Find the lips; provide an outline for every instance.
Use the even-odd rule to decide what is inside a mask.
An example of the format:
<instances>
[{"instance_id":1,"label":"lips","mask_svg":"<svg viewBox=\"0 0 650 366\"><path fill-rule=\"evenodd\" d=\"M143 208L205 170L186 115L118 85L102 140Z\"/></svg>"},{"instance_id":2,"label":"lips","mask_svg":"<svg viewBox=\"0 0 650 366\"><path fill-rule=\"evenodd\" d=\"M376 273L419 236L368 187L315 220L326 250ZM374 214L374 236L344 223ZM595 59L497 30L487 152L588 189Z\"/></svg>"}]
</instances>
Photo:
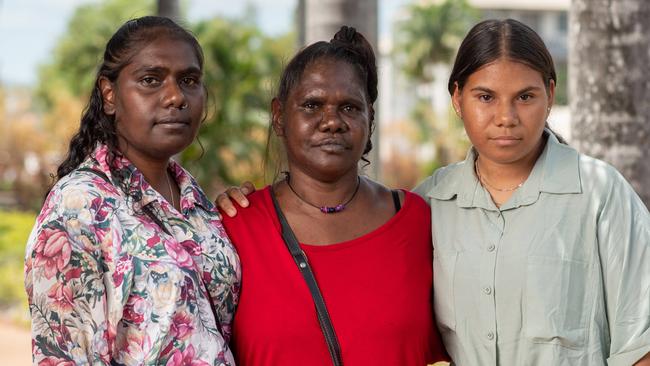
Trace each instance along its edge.
<instances>
[{"instance_id":1,"label":"lips","mask_svg":"<svg viewBox=\"0 0 650 366\"><path fill-rule=\"evenodd\" d=\"M168 119L162 119L155 122L156 125L178 125L176 124L189 125L189 121L182 119L166 118Z\"/></svg>"},{"instance_id":2,"label":"lips","mask_svg":"<svg viewBox=\"0 0 650 366\"><path fill-rule=\"evenodd\" d=\"M350 144L345 141L341 139L333 138L325 138L327 139L320 140L313 145L317 147L329 152L336 152L351 149Z\"/></svg>"},{"instance_id":3,"label":"lips","mask_svg":"<svg viewBox=\"0 0 650 366\"><path fill-rule=\"evenodd\" d=\"M494 141L497 145L502 146L511 146L516 144L520 142L522 139L514 136L508 135L501 135L503 136L498 136L490 138L490 140Z\"/></svg>"}]
</instances>

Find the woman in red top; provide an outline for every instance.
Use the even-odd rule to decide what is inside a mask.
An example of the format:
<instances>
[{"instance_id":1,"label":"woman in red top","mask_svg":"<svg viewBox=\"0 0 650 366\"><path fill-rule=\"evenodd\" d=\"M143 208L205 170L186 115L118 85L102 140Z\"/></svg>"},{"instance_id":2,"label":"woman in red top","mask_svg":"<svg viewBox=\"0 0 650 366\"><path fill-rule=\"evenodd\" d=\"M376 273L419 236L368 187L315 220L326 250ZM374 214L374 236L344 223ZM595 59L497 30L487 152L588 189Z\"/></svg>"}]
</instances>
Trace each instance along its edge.
<instances>
[{"instance_id":1,"label":"woman in red top","mask_svg":"<svg viewBox=\"0 0 650 366\"><path fill-rule=\"evenodd\" d=\"M377 97L377 72L373 50L363 36L352 28L343 27L330 42L317 42L298 52L283 71L277 96L272 100L272 129L281 141L286 153L286 172L283 179L248 197L252 207L241 211L235 218L224 218L224 225L239 253L243 273L240 300L234 321L233 348L239 366L259 365L333 365L310 291L300 270L283 241L280 222L273 205L274 197L295 235L317 281L339 343L342 361L346 365L424 365L445 359L445 354L434 325L432 310L432 257L430 233L430 210L422 199L411 193L391 190L376 182L359 175L358 164L371 149L370 135L373 129L373 104Z\"/></svg>"}]
</instances>

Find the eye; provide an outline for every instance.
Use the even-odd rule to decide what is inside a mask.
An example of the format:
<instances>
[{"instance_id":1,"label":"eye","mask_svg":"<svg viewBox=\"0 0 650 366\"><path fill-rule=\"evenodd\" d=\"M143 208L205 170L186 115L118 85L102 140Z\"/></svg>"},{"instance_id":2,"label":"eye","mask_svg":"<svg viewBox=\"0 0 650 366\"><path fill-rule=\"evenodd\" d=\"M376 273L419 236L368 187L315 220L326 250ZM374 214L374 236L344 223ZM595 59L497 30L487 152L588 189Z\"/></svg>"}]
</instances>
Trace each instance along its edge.
<instances>
[{"instance_id":1,"label":"eye","mask_svg":"<svg viewBox=\"0 0 650 366\"><path fill-rule=\"evenodd\" d=\"M302 108L308 111L312 111L317 109L319 106L317 102L311 101L307 101L302 104Z\"/></svg>"},{"instance_id":2,"label":"eye","mask_svg":"<svg viewBox=\"0 0 650 366\"><path fill-rule=\"evenodd\" d=\"M353 105L346 105L344 106L343 106L342 110L347 113L354 113L360 110L359 109L359 108Z\"/></svg>"},{"instance_id":3,"label":"eye","mask_svg":"<svg viewBox=\"0 0 650 366\"><path fill-rule=\"evenodd\" d=\"M152 76L145 76L140 79L140 83L145 86L154 86L159 84L159 80L156 77Z\"/></svg>"},{"instance_id":4,"label":"eye","mask_svg":"<svg viewBox=\"0 0 650 366\"><path fill-rule=\"evenodd\" d=\"M519 98L520 100L525 102L530 101L535 97L531 94L523 94L519 96Z\"/></svg>"},{"instance_id":5,"label":"eye","mask_svg":"<svg viewBox=\"0 0 650 366\"><path fill-rule=\"evenodd\" d=\"M494 99L493 98L491 95L487 94L480 94L478 97L479 101L484 102L489 102Z\"/></svg>"},{"instance_id":6,"label":"eye","mask_svg":"<svg viewBox=\"0 0 650 366\"><path fill-rule=\"evenodd\" d=\"M182 83L187 86L195 86L199 84L200 82L199 78L195 77L185 77L181 79L181 81Z\"/></svg>"}]
</instances>

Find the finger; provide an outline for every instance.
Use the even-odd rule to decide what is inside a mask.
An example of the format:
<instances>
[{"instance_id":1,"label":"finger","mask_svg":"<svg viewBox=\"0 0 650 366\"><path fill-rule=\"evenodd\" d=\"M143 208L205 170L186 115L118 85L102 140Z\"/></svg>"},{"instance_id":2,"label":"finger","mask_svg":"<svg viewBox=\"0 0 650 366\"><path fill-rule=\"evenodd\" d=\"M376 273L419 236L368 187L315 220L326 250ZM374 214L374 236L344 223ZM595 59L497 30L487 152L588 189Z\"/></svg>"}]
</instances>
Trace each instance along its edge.
<instances>
[{"instance_id":1,"label":"finger","mask_svg":"<svg viewBox=\"0 0 650 366\"><path fill-rule=\"evenodd\" d=\"M237 211L229 197L227 193L222 193L217 196L216 203L219 209L220 209L224 212L230 217L232 217L236 216Z\"/></svg>"},{"instance_id":2,"label":"finger","mask_svg":"<svg viewBox=\"0 0 650 366\"><path fill-rule=\"evenodd\" d=\"M252 182L248 181L245 181L240 187L241 190L244 195L248 195L254 192L256 189Z\"/></svg>"},{"instance_id":3,"label":"finger","mask_svg":"<svg viewBox=\"0 0 650 366\"><path fill-rule=\"evenodd\" d=\"M246 198L246 194L242 192L242 189L238 187L230 187L226 192L228 195L230 200L233 201L242 207L248 207L249 203L248 199Z\"/></svg>"}]
</instances>

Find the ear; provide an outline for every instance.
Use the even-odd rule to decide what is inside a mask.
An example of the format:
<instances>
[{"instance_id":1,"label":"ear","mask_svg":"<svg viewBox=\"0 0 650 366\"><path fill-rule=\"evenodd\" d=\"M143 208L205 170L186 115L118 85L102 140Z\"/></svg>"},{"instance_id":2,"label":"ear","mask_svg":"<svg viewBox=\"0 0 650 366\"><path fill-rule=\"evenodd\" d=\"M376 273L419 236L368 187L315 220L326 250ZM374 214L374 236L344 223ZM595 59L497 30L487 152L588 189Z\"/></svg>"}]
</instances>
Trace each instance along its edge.
<instances>
[{"instance_id":1,"label":"ear","mask_svg":"<svg viewBox=\"0 0 650 366\"><path fill-rule=\"evenodd\" d=\"M547 118L550 113L550 111L554 103L555 87L555 81L551 79L549 82L547 94L548 95L547 116Z\"/></svg>"},{"instance_id":2,"label":"ear","mask_svg":"<svg viewBox=\"0 0 650 366\"><path fill-rule=\"evenodd\" d=\"M114 86L112 82L103 76L98 79L98 85L102 96L103 104L103 110L105 114L110 115L115 115L115 100Z\"/></svg>"},{"instance_id":3,"label":"ear","mask_svg":"<svg viewBox=\"0 0 650 366\"><path fill-rule=\"evenodd\" d=\"M275 133L278 137L284 136L284 128L283 119L282 104L277 97L272 99L272 115L271 113L272 121L272 126Z\"/></svg>"},{"instance_id":4,"label":"ear","mask_svg":"<svg viewBox=\"0 0 650 366\"><path fill-rule=\"evenodd\" d=\"M454 90L452 96L452 104L455 111L458 117L462 119L461 100L461 92L458 85L458 82L454 82Z\"/></svg>"}]
</instances>

